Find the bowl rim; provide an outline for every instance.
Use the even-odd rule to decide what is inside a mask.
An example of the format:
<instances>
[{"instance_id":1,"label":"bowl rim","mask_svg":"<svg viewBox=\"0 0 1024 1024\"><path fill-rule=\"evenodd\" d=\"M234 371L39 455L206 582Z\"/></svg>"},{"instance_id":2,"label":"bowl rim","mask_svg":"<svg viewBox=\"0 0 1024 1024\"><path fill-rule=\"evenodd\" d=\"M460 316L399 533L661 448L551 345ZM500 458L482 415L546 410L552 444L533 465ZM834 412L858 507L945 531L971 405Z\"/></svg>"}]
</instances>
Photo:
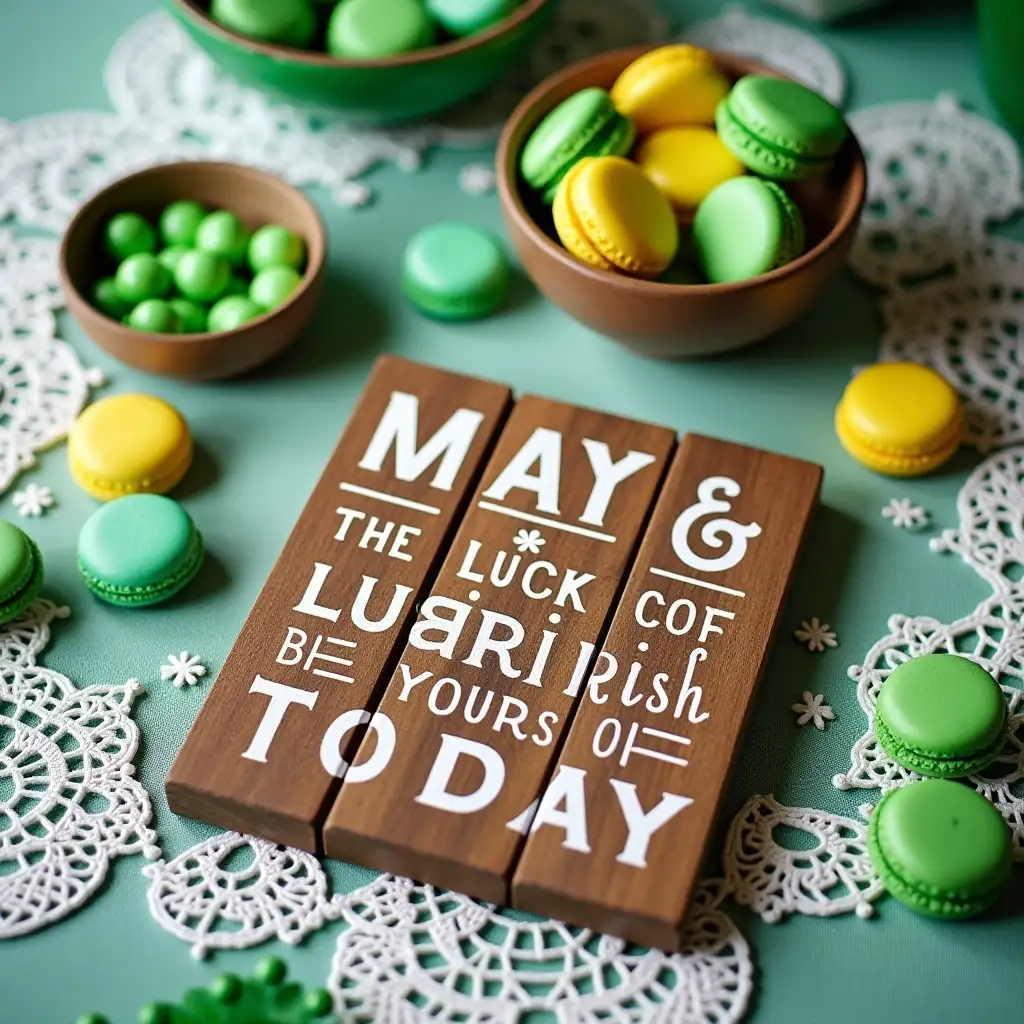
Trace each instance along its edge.
<instances>
[{"instance_id":1,"label":"bowl rim","mask_svg":"<svg viewBox=\"0 0 1024 1024\"><path fill-rule=\"evenodd\" d=\"M177 161L155 164L119 178L92 195L80 205L64 230L59 248L58 269L62 287L94 312L114 325L141 337L177 344L202 343L221 341L266 322L284 312L303 296L322 273L326 259L326 231L320 213L307 195L284 179L258 168L226 161ZM67 259L70 241L89 210L103 198L115 192L128 183L161 171L189 169L198 167L226 170L290 192L312 217L316 230L316 247L306 238L307 264L298 284L286 301L237 327L227 331L205 331L186 334L142 331L111 317L95 305L89 296L84 295L69 273Z\"/></svg>"},{"instance_id":2,"label":"bowl rim","mask_svg":"<svg viewBox=\"0 0 1024 1024\"><path fill-rule=\"evenodd\" d=\"M849 129L842 148L849 151L851 164L849 177L853 190L852 200L844 203L842 214L824 237L813 247L783 266L754 277L734 282L686 284L645 279L598 269L576 258L543 231L525 207L518 181L518 152L512 153L512 138L525 118L549 94L584 70L610 62L612 58L633 61L643 54L659 48L659 44L610 50L575 63L544 79L520 101L505 121L496 150L496 182L502 207L531 241L567 268L610 287L650 296L663 296L677 291L696 296L723 296L757 286L767 285L786 280L820 259L856 226L867 195L867 167L863 152L853 131ZM786 73L741 55L709 50L716 59L728 63L743 63L747 74L763 74L793 80Z\"/></svg>"},{"instance_id":3,"label":"bowl rim","mask_svg":"<svg viewBox=\"0 0 1024 1024\"><path fill-rule=\"evenodd\" d=\"M483 46L527 21L556 0L523 0L512 13L481 32L428 47L382 58L370 59L341 58L320 51L306 50L250 38L218 24L193 0L168 0L174 11L209 34L236 47L280 61L312 67L363 69L403 67L427 63L434 60L461 54Z\"/></svg>"}]
</instances>

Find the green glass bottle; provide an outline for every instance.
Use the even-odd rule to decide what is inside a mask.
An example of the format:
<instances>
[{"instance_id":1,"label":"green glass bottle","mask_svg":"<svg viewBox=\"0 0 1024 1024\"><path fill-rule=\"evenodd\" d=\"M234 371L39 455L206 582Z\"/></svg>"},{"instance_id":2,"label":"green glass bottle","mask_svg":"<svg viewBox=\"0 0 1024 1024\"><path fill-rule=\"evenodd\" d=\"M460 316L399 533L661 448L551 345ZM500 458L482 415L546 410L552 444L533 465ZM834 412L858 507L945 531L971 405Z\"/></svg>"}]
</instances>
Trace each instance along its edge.
<instances>
[{"instance_id":1,"label":"green glass bottle","mask_svg":"<svg viewBox=\"0 0 1024 1024\"><path fill-rule=\"evenodd\" d=\"M979 33L982 71L989 95L1003 117L1017 134L1024 137L1024 0L978 0Z\"/></svg>"}]
</instances>

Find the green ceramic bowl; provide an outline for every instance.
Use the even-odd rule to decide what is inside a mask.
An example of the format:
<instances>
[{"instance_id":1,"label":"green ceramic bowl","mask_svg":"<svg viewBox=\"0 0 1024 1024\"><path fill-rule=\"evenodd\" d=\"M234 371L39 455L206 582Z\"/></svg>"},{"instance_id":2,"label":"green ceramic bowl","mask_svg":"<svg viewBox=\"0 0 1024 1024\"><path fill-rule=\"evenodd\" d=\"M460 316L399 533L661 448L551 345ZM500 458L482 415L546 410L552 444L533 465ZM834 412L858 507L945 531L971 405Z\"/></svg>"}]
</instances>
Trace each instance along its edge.
<instances>
[{"instance_id":1,"label":"green ceramic bowl","mask_svg":"<svg viewBox=\"0 0 1024 1024\"><path fill-rule=\"evenodd\" d=\"M192 0L169 0L170 9L194 40L224 70L243 81L299 101L333 106L354 124L379 125L415 120L455 106L485 89L524 56L550 18L557 0L524 0L510 16L488 30L466 38L381 60L365 61L339 59L322 52L302 50L252 40L219 26L209 18L206 5Z\"/></svg>"}]
</instances>

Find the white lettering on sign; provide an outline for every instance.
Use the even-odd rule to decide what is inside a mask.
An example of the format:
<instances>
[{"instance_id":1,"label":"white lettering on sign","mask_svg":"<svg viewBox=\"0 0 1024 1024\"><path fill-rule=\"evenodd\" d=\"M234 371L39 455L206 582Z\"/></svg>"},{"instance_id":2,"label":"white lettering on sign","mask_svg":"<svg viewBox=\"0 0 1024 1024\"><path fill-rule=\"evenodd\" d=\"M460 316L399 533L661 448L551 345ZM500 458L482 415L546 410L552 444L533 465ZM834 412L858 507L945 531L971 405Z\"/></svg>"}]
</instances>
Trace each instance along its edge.
<instances>
[{"instance_id":1,"label":"white lettering on sign","mask_svg":"<svg viewBox=\"0 0 1024 1024\"><path fill-rule=\"evenodd\" d=\"M584 770L561 764L542 797L530 827L531 834L544 825L551 825L562 828L566 834L562 844L565 848L584 853L591 853L588 837L584 781L587 774Z\"/></svg>"},{"instance_id":2,"label":"white lettering on sign","mask_svg":"<svg viewBox=\"0 0 1024 1024\"><path fill-rule=\"evenodd\" d=\"M615 792L628 830L627 842L615 859L619 862L639 869L647 866L646 856L651 837L680 811L694 802L691 798L664 791L658 804L648 812L643 811L636 793L636 785L615 779L609 779Z\"/></svg>"},{"instance_id":3,"label":"white lettering on sign","mask_svg":"<svg viewBox=\"0 0 1024 1024\"><path fill-rule=\"evenodd\" d=\"M720 572L736 566L744 558L749 540L761 534L761 527L757 523L743 524L724 518L713 519L703 525L700 534L701 542L713 549L722 548L728 538L729 545L720 557L708 559L698 555L689 547L689 533L697 521L709 515L730 510L731 502L715 497L718 491L731 499L739 496L742 487L729 477L707 477L697 487L697 501L679 515L672 529L671 541L674 552L681 561L692 568L707 572Z\"/></svg>"},{"instance_id":4,"label":"white lettering on sign","mask_svg":"<svg viewBox=\"0 0 1024 1024\"><path fill-rule=\"evenodd\" d=\"M408 482L415 481L435 463L440 463L429 485L440 490L450 491L484 416L480 411L459 408L438 431L421 446L417 447L419 432L419 401L416 395L396 391L391 394L389 403L359 464L362 469L380 472L388 452L394 447L396 478Z\"/></svg>"},{"instance_id":5,"label":"white lettering on sign","mask_svg":"<svg viewBox=\"0 0 1024 1024\"><path fill-rule=\"evenodd\" d=\"M345 778L352 783L372 780L386 767L394 751L396 743L396 731L390 718L382 713L370 714L367 710L354 709L345 712L336 718L324 733L320 748L320 758L325 771L338 778ZM370 758L355 767L350 767L341 755L342 742L346 735L358 726L368 723L368 731L376 734L376 746Z\"/></svg>"},{"instance_id":6,"label":"white lettering on sign","mask_svg":"<svg viewBox=\"0 0 1024 1024\"><path fill-rule=\"evenodd\" d=\"M413 594L413 588L396 583L387 611L381 619L370 619L367 614L367 608L379 579L371 576L363 575L360 587L353 602L350 614L352 623L361 631L375 633L388 630L397 622L409 597ZM317 561L312 577L300 601L292 610L298 612L337 622L343 610L319 604L321 593L334 567Z\"/></svg>"},{"instance_id":7,"label":"white lettering on sign","mask_svg":"<svg viewBox=\"0 0 1024 1024\"><path fill-rule=\"evenodd\" d=\"M500 754L488 745L462 737L444 733L441 737L442 744L434 761L422 791L413 799L420 804L456 814L470 814L487 807L497 796L503 786L505 775L505 764ZM476 790L467 794L450 793L447 788L461 756L474 757L484 769L484 776Z\"/></svg>"},{"instance_id":8,"label":"white lettering on sign","mask_svg":"<svg viewBox=\"0 0 1024 1024\"><path fill-rule=\"evenodd\" d=\"M584 438L582 442L595 476L595 484L579 521L601 527L615 488L621 482L655 461L655 456L632 450L622 459L613 463L607 443Z\"/></svg>"},{"instance_id":9,"label":"white lettering on sign","mask_svg":"<svg viewBox=\"0 0 1024 1024\"><path fill-rule=\"evenodd\" d=\"M293 704L299 704L309 710L313 708L319 695L318 691L308 691L278 683L267 679L257 674L248 692L263 694L270 698L265 712L249 746L241 756L246 759L266 763L270 746L282 722L287 709Z\"/></svg>"}]
</instances>

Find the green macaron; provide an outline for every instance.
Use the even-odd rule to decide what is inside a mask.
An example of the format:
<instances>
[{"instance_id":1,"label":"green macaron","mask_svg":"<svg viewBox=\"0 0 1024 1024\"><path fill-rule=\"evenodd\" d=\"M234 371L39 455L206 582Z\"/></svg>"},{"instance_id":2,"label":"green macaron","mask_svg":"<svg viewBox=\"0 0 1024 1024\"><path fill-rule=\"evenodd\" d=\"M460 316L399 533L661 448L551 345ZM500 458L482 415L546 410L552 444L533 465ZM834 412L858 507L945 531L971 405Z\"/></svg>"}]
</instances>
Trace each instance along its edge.
<instances>
[{"instance_id":1,"label":"green macaron","mask_svg":"<svg viewBox=\"0 0 1024 1024\"><path fill-rule=\"evenodd\" d=\"M498 307L506 295L510 274L508 260L503 248L491 233L475 226L459 222L443 222L423 229L410 240L404 253L402 267L402 288L409 300L424 313L443 320L467 320L486 316Z\"/></svg>"},{"instance_id":2,"label":"green macaron","mask_svg":"<svg viewBox=\"0 0 1024 1024\"><path fill-rule=\"evenodd\" d=\"M203 541L188 513L172 499L152 494L135 494L102 505L86 522L79 536L78 568L89 590L104 601L121 607L141 607L165 601L183 588L196 575L203 561Z\"/></svg>"},{"instance_id":3,"label":"green macaron","mask_svg":"<svg viewBox=\"0 0 1024 1024\"><path fill-rule=\"evenodd\" d=\"M948 780L926 780L889 791L876 806L869 823L868 846L872 865L888 892L915 911L935 918L956 919L975 915L993 905L1010 874L1012 859L1011 831L993 804L969 786Z\"/></svg>"},{"instance_id":4,"label":"green macaron","mask_svg":"<svg viewBox=\"0 0 1024 1024\"><path fill-rule=\"evenodd\" d=\"M783 189L775 183L748 176L740 176L724 182L707 195L698 208L694 218L692 238L698 259L707 278L712 283L727 283L749 279L785 265L803 252L805 235L803 220L799 210Z\"/></svg>"},{"instance_id":5,"label":"green macaron","mask_svg":"<svg viewBox=\"0 0 1024 1024\"><path fill-rule=\"evenodd\" d=\"M1003 748L1007 727L1007 704L1000 687L988 673L974 662L954 654L931 654L917 657L903 663L892 672L881 688L876 705L874 727L879 743L894 761L909 770L931 777L954 778L979 772L993 762Z\"/></svg>"},{"instance_id":6,"label":"green macaron","mask_svg":"<svg viewBox=\"0 0 1024 1024\"><path fill-rule=\"evenodd\" d=\"M434 24L420 0L341 0L331 14L326 31L326 50L334 56L359 60L375 60L411 51L431 45L435 34Z\"/></svg>"},{"instance_id":7,"label":"green macaron","mask_svg":"<svg viewBox=\"0 0 1024 1024\"><path fill-rule=\"evenodd\" d=\"M463 37L477 33L495 24L511 13L518 4L519 0L426 0L426 10L452 36Z\"/></svg>"},{"instance_id":8,"label":"green macaron","mask_svg":"<svg viewBox=\"0 0 1024 1024\"><path fill-rule=\"evenodd\" d=\"M541 193L545 203L552 203L558 185L572 166L585 157L624 156L632 149L635 133L633 121L617 112L607 92L602 88L590 87L573 94L549 112L531 134L522 151L519 163L521 175L528 186Z\"/></svg>"},{"instance_id":9,"label":"green macaron","mask_svg":"<svg viewBox=\"0 0 1024 1024\"><path fill-rule=\"evenodd\" d=\"M780 180L799 180L825 175L847 135L847 127L841 112L819 94L796 82L758 75L750 75L740 79L716 109L716 128L724 144L747 167L760 176Z\"/></svg>"},{"instance_id":10,"label":"green macaron","mask_svg":"<svg viewBox=\"0 0 1024 1024\"><path fill-rule=\"evenodd\" d=\"M35 543L17 526L5 520L0 520L0 622L7 622L21 614L39 594L43 580L43 563L41 554Z\"/></svg>"}]
</instances>

